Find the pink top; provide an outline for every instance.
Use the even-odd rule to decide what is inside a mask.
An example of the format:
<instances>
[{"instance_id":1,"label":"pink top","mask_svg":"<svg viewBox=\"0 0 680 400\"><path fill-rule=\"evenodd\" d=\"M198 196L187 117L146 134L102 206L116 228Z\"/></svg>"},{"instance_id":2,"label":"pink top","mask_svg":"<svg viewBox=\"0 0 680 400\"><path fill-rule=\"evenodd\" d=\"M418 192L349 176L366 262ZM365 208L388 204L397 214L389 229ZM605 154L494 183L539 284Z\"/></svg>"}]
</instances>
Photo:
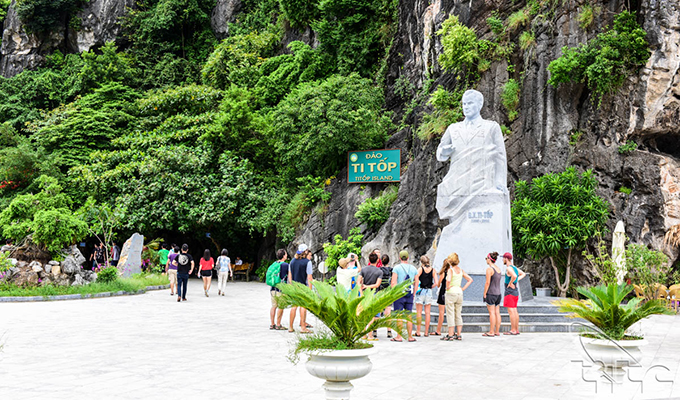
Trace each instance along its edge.
<instances>
[{"instance_id":1,"label":"pink top","mask_svg":"<svg viewBox=\"0 0 680 400\"><path fill-rule=\"evenodd\" d=\"M207 262L202 256L200 259L200 264L201 270L210 270L212 269L214 265L214 261L213 258L210 258Z\"/></svg>"}]
</instances>

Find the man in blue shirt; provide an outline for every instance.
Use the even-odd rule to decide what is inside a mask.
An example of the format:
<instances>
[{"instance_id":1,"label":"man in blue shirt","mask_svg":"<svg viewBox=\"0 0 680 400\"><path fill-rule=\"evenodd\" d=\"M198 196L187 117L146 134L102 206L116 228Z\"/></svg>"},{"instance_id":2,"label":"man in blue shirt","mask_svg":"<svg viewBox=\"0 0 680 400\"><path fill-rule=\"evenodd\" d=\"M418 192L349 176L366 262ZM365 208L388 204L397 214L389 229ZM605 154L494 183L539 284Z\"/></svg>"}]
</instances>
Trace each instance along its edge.
<instances>
[{"instance_id":1,"label":"man in blue shirt","mask_svg":"<svg viewBox=\"0 0 680 400\"><path fill-rule=\"evenodd\" d=\"M417 273L417 269L412 265L408 263L409 254L405 249L399 253L401 263L394 266L392 272L391 286L393 287L407 280L413 280ZM414 295L415 288L412 285L408 290L408 294L394 302L393 309L395 311L405 310L411 312L413 307ZM412 323L408 322L407 326L408 332L408 342L414 342L417 340L412 337ZM400 342L404 339L397 333L397 337L392 339L392 341ZM401 322L397 324L401 329Z\"/></svg>"}]
</instances>

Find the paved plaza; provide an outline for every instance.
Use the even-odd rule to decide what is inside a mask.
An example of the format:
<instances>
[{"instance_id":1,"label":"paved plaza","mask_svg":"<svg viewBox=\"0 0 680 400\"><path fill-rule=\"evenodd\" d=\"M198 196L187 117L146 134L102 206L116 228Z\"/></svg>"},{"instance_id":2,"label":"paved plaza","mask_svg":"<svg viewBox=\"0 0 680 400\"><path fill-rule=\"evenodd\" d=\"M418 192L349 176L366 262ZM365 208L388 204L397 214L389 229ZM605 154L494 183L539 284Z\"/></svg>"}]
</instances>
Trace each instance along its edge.
<instances>
[{"instance_id":1,"label":"paved plaza","mask_svg":"<svg viewBox=\"0 0 680 400\"><path fill-rule=\"evenodd\" d=\"M322 381L307 374L303 361L294 366L286 358L293 335L268 329L270 300L267 287L263 283L229 282L227 297L217 297L215 284L210 298L204 297L200 281L191 279L187 302L180 303L165 290L149 292L143 295L83 300L25 303L0 303L0 343L5 343L0 355L0 400L47 399L324 399ZM575 334L549 333L525 333L515 337L485 338L478 334L466 334L461 342L444 342L435 337L421 338L415 343L393 343L385 339L385 330L379 332L378 353L371 357L375 367L367 377L354 381L353 399L586 399L594 398L645 399L680 397L680 316L656 316L643 322L642 327L649 344L643 348L643 367L630 374L633 380L644 378L644 384L628 382L616 387L612 396L610 384L587 382L596 379L595 369L582 369ZM313 317L308 321L316 327L321 326ZM288 325L288 311L284 315L284 326Z\"/></svg>"}]
</instances>

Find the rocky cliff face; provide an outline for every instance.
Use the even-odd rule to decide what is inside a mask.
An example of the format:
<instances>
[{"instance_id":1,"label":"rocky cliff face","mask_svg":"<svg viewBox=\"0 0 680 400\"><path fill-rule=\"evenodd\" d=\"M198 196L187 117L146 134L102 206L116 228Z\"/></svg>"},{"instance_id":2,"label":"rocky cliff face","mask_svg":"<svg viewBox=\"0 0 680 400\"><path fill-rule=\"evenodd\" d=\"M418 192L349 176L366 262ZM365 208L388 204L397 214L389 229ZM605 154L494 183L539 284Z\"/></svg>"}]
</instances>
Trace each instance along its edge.
<instances>
[{"instance_id":1,"label":"rocky cliff face","mask_svg":"<svg viewBox=\"0 0 680 400\"><path fill-rule=\"evenodd\" d=\"M611 23L614 15L622 10L625 2L613 0L603 3L603 11L590 30L580 29L578 21L579 9L585 2L568 1L556 9L554 17L535 21L536 47L523 52L517 51L511 58L519 73L509 76L506 61L493 63L476 87L486 96L482 116L510 126L513 133L506 137L509 171L508 184L512 192L516 179L527 179L574 165L581 169L593 169L600 182L599 194L610 202L612 215L609 226L611 232L619 219L625 222L627 235L631 241L644 243L663 251L674 261L678 256L678 250L663 243L664 233L672 226L680 223L679 169L680 144L678 71L680 61L678 57L680 9L658 0L643 0L637 11L651 45L652 55L647 65L635 76L631 76L621 90L605 99L599 108L594 105L584 84L564 85L558 88L548 85L548 63L560 56L562 46L575 46L586 41ZM398 33L390 53L386 92L387 106L400 118L407 106L394 89L397 79L406 79L415 86L414 93L430 78L435 79L434 86L453 88L453 77L441 71L436 60L442 49L436 32L448 15L457 14L463 23L474 28L479 36L490 35L485 21L497 7L504 16L523 7L523 2L501 1L401 0ZM364 228L368 241L363 250L364 256L376 247L393 256L406 247L415 256L434 253L438 236L446 222L439 220L435 207L436 187L446 173L449 164L436 162L435 154L438 138L423 143L412 132L418 121L413 116L408 122L413 125L396 133L387 143L387 147L402 147L402 181L388 221L375 233ZM312 217L298 239L317 251L337 233L344 235L359 222L352 218L357 206L367 196L376 195L381 187L369 185L363 191L340 178L332 186L333 197L326 218ZM501 107L500 98L501 86L511 77L519 78L524 72L519 118L510 124ZM524 267L532 273L534 286L553 286L554 277L551 269L525 261ZM642 146L631 154L620 155L617 148L628 140L637 141ZM595 273L584 266L577 269L577 282L591 280ZM574 146L569 145L570 134L576 130L584 132L583 139ZM633 189L630 196L617 191L623 186Z\"/></svg>"},{"instance_id":2,"label":"rocky cliff face","mask_svg":"<svg viewBox=\"0 0 680 400\"><path fill-rule=\"evenodd\" d=\"M47 35L38 35L26 32L14 8L15 0L11 4L4 22L0 61L0 76L11 77L26 69L34 69L40 66L44 61L45 56L58 49L64 52L83 52L102 45L107 42L118 38L120 33L120 18L125 14L127 9L134 6L135 0L92 0L86 4L82 10L78 12L76 16L81 22L80 28L76 30L68 26L68 21L64 20L59 28Z\"/></svg>"}]
</instances>

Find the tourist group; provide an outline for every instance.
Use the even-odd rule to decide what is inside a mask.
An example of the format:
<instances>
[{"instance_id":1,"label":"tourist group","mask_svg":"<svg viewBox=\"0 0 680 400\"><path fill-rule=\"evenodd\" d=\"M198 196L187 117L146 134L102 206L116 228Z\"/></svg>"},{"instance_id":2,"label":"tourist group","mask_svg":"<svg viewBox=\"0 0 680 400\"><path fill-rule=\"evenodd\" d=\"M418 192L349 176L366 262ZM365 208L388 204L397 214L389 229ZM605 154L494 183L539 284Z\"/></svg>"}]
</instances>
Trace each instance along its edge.
<instances>
[{"instance_id":1,"label":"tourist group","mask_svg":"<svg viewBox=\"0 0 680 400\"><path fill-rule=\"evenodd\" d=\"M188 245L184 244L180 247L174 244L171 245L169 250L167 244L162 244L162 248L159 252L159 257L161 265L165 265L165 270L169 279L171 294L173 297L177 293L177 302L186 301L186 295L189 276L196 271L197 276L201 277L203 281L204 291L205 296L209 298L209 292L211 285L213 269L217 270L218 278L218 295L225 295L226 284L229 276L233 276L233 271L227 249L223 249L216 261L211 256L209 249L205 249L203 257L200 258L198 268L196 268L195 261L188 251Z\"/></svg>"},{"instance_id":2,"label":"tourist group","mask_svg":"<svg viewBox=\"0 0 680 400\"><path fill-rule=\"evenodd\" d=\"M392 311L412 311L415 302L417 320L415 330L409 321L407 328L408 342L415 342L421 335L421 321L423 310L425 314L424 338L430 336L430 307L437 303L440 316L446 315L449 333L440 338L445 341L462 340L463 321L462 316L463 293L474 280L461 268L458 254L452 253L446 258L439 273L431 266L429 257L421 256L418 268L409 263L409 253L405 249L399 253L399 262L391 266L389 256L377 249L369 254L367 266L361 267L357 254L351 253L338 261L337 283L348 290L358 287L361 292L368 289L379 290L395 286L409 279L413 280L413 284L406 295L383 311L387 316ZM277 260L267 271L267 282L271 287L270 330L287 330L294 333L295 318L299 311L301 333L310 333L311 325L306 322L306 309L299 307L291 308L288 329L281 325L284 310L278 307L277 298L282 292L274 285L279 282L295 282L312 287L312 254L305 244L301 244L289 264L286 249L278 249ZM500 313L502 269L496 263L500 254L493 252L486 256L487 269L483 298L489 313L490 329L482 335L488 337L500 336L501 317ZM517 310L519 295L518 282L525 277L525 273L512 264L512 254L506 253L501 257L505 271L503 305L510 315L511 329L504 335L519 335L519 316ZM391 330L387 328L387 337L396 342L402 342L403 338L397 332L393 338ZM441 336L443 316L431 335ZM378 340L377 331L372 331L366 339L370 341ZM278 279L270 279L270 275L278 272Z\"/></svg>"}]
</instances>

